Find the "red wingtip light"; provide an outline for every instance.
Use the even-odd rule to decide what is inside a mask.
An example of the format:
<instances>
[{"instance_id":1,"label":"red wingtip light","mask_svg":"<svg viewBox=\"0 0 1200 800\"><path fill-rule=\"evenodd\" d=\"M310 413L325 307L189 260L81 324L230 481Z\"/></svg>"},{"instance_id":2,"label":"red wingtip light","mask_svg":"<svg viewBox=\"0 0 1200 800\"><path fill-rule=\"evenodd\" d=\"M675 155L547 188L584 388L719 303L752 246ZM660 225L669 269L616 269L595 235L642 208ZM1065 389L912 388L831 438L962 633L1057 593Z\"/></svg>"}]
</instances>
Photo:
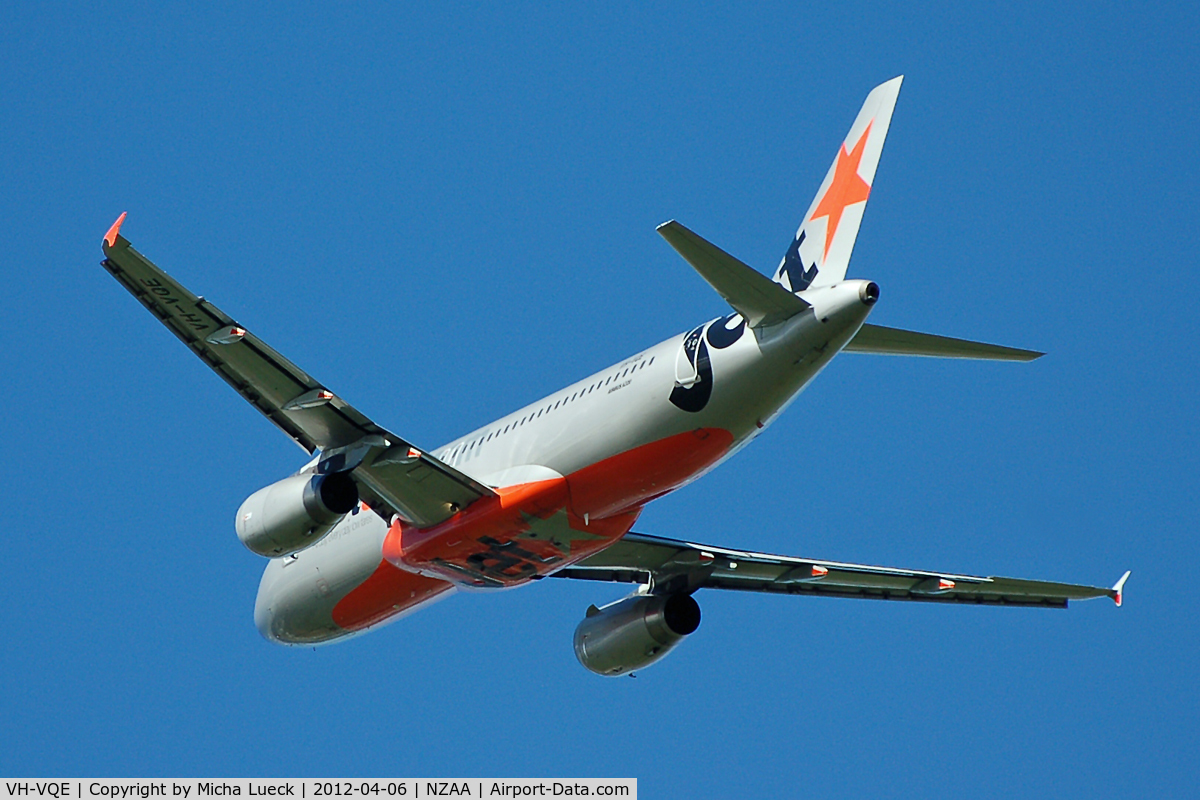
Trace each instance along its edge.
<instances>
[{"instance_id":1,"label":"red wingtip light","mask_svg":"<svg viewBox=\"0 0 1200 800\"><path fill-rule=\"evenodd\" d=\"M825 577L828 573L828 568L818 565L812 565L812 577Z\"/></svg>"},{"instance_id":2,"label":"red wingtip light","mask_svg":"<svg viewBox=\"0 0 1200 800\"><path fill-rule=\"evenodd\" d=\"M939 581L938 585L939 591L948 591L954 588L956 584L954 581L942 578Z\"/></svg>"},{"instance_id":3,"label":"red wingtip light","mask_svg":"<svg viewBox=\"0 0 1200 800\"><path fill-rule=\"evenodd\" d=\"M103 240L108 247L114 247L119 234L120 228L128 213L123 211L105 235Z\"/></svg>"}]
</instances>

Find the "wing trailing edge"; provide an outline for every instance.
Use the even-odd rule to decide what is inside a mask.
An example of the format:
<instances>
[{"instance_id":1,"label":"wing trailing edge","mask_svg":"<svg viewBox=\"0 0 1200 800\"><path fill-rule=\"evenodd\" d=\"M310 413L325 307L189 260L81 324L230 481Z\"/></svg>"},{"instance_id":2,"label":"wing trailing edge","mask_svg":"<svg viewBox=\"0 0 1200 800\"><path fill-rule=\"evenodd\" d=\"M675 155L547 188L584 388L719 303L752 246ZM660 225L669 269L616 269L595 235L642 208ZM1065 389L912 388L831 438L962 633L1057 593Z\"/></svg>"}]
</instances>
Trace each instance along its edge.
<instances>
[{"instance_id":1,"label":"wing trailing edge","mask_svg":"<svg viewBox=\"0 0 1200 800\"><path fill-rule=\"evenodd\" d=\"M1035 607L1066 608L1070 602L1105 597L1120 603L1126 574L1113 588L1034 580L896 568L741 551L631 532L607 549L556 573L555 577L600 581L648 584L652 593L691 592L706 588L769 593L867 599Z\"/></svg>"}]
</instances>

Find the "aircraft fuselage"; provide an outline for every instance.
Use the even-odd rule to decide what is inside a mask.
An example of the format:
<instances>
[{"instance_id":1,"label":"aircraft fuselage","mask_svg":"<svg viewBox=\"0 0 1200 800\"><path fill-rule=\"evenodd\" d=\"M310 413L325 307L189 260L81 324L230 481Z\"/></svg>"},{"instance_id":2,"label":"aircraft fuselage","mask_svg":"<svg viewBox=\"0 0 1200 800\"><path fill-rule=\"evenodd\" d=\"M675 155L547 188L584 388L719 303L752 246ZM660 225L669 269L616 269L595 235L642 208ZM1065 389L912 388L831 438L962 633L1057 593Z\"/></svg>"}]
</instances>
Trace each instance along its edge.
<instances>
[{"instance_id":1,"label":"aircraft fuselage","mask_svg":"<svg viewBox=\"0 0 1200 800\"><path fill-rule=\"evenodd\" d=\"M485 590L515 587L555 572L611 545L629 531L646 503L694 481L744 446L771 422L854 336L868 316L875 297L864 292L867 281L849 280L801 294L812 308L777 325L752 329L735 313L671 338L437 449L431 454L497 490L497 497L483 498L436 525L419 529L397 518L390 524L364 508L347 515L322 541L291 556L270 560L261 580L255 610L255 623L266 638L286 644L314 644L340 639L396 619L459 588Z\"/></svg>"}]
</instances>

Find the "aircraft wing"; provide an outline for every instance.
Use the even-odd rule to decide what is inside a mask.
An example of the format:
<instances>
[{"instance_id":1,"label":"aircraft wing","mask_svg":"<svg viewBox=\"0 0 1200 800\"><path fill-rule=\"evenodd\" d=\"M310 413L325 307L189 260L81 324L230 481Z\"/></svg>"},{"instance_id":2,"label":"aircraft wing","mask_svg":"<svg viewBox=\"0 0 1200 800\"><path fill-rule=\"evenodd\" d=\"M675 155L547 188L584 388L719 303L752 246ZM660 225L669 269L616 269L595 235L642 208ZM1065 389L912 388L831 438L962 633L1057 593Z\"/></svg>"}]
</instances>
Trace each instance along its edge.
<instances>
[{"instance_id":1,"label":"aircraft wing","mask_svg":"<svg viewBox=\"0 0 1200 800\"><path fill-rule=\"evenodd\" d=\"M655 593L694 591L702 588L873 599L1067 608L1068 601L1110 597L1120 606L1126 575L1111 589L1079 585L1009 578L976 576L845 563L731 550L631 532L611 547L556 573L555 577L617 582L649 583Z\"/></svg>"},{"instance_id":2,"label":"aircraft wing","mask_svg":"<svg viewBox=\"0 0 1200 800\"><path fill-rule=\"evenodd\" d=\"M363 499L374 509L388 508L421 527L442 521L480 497L493 494L492 490L380 427L208 301L192 293L135 250L119 232L124 213L103 239L104 267L160 321L236 391L309 453L322 450L319 472L352 469Z\"/></svg>"}]
</instances>

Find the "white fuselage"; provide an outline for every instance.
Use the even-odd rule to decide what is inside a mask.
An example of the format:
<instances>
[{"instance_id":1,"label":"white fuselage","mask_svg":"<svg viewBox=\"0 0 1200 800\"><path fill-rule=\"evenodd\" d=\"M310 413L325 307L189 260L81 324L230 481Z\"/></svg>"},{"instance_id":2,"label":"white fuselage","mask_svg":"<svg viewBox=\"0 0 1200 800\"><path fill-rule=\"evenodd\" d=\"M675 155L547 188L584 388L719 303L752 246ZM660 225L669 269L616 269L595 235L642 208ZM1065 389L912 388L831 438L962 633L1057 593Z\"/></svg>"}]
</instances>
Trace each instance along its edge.
<instances>
[{"instance_id":1,"label":"white fuselage","mask_svg":"<svg viewBox=\"0 0 1200 800\"><path fill-rule=\"evenodd\" d=\"M750 330L736 314L671 338L434 450L433 455L489 486L504 487L552 476L566 477L582 518L635 513L657 494L641 492L629 497L598 496L584 484L589 467L688 432L715 430L728 433L721 455L663 484L661 495L695 479L743 447L777 416L856 334L872 308L860 295L864 281L847 281L801 294L813 308L778 325ZM322 541L290 557L273 559L263 574L255 609L256 624L267 638L285 643L316 643L337 639L401 617L423 603L396 604L396 613L373 618L371 624L348 631L334 620L333 609L380 568L388 523L374 513L358 512L346 516ZM444 592L431 592L428 601L444 596Z\"/></svg>"}]
</instances>

